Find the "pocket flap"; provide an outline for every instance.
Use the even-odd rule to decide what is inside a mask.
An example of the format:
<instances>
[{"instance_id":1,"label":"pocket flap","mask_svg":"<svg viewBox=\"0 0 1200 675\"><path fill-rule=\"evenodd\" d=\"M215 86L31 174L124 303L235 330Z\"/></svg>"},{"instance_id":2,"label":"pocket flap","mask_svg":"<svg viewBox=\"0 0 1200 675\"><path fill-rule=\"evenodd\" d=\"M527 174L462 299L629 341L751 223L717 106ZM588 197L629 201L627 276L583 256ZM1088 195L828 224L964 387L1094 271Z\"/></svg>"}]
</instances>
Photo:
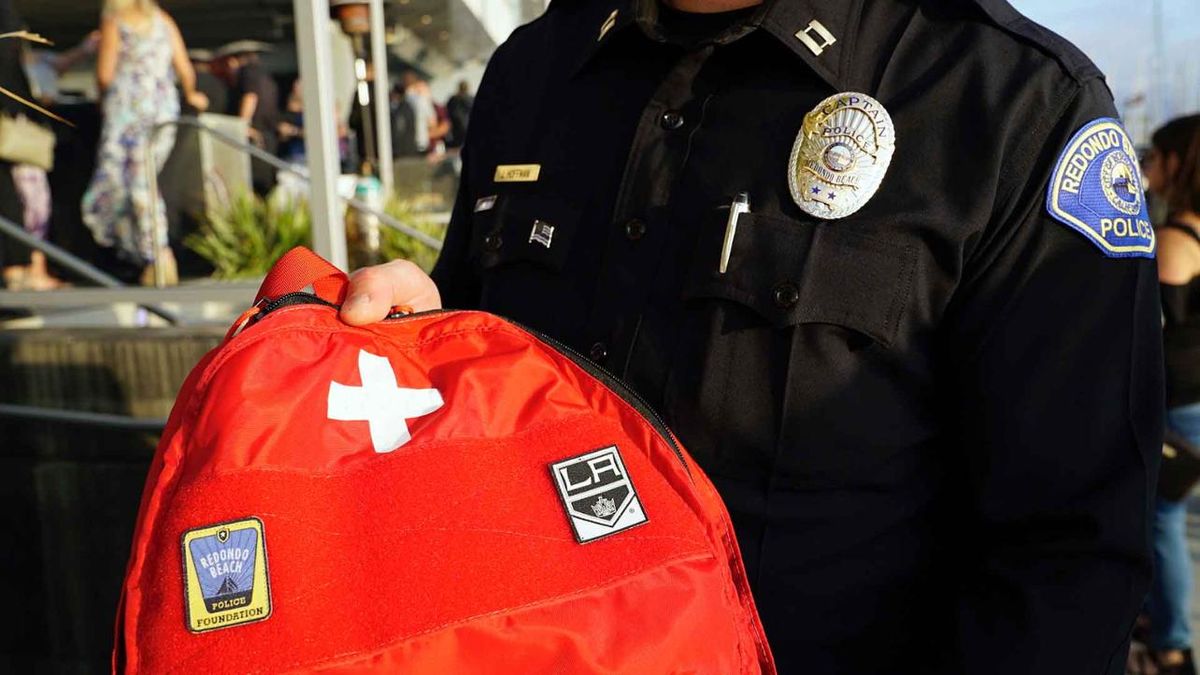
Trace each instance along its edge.
<instances>
[{"instance_id":1,"label":"pocket flap","mask_svg":"<svg viewBox=\"0 0 1200 675\"><path fill-rule=\"evenodd\" d=\"M559 270L565 265L574 231L577 226L578 212L563 200L553 197L522 194L497 195L493 204L488 209L474 213L474 237L473 246L485 271L508 263L527 262Z\"/></svg>"},{"instance_id":2,"label":"pocket flap","mask_svg":"<svg viewBox=\"0 0 1200 675\"><path fill-rule=\"evenodd\" d=\"M861 234L839 224L796 221L780 217L747 214L740 217L727 270L723 275L717 270L724 232L724 214L718 227L705 227L698 245L697 256L685 288L684 299L715 298L728 300L747 306L778 327L807 323L829 323L851 328L886 346L893 341L910 291L917 256L914 245L897 243L885 238Z\"/></svg>"}]
</instances>

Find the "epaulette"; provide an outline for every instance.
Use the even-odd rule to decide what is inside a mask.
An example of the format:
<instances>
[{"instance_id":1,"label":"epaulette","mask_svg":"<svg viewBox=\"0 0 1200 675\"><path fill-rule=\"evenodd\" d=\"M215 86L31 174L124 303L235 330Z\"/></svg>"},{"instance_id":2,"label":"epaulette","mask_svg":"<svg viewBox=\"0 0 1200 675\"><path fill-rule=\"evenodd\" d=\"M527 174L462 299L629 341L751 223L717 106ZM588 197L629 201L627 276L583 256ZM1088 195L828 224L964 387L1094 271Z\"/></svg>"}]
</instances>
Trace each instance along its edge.
<instances>
[{"instance_id":1,"label":"epaulette","mask_svg":"<svg viewBox=\"0 0 1200 675\"><path fill-rule=\"evenodd\" d=\"M1013 8L1007 0L971 0L991 21L1004 30L1030 42L1056 59L1072 78L1080 82L1086 81L1096 77L1102 77L1102 73L1088 57L1073 44L1061 36L1029 19Z\"/></svg>"}]
</instances>

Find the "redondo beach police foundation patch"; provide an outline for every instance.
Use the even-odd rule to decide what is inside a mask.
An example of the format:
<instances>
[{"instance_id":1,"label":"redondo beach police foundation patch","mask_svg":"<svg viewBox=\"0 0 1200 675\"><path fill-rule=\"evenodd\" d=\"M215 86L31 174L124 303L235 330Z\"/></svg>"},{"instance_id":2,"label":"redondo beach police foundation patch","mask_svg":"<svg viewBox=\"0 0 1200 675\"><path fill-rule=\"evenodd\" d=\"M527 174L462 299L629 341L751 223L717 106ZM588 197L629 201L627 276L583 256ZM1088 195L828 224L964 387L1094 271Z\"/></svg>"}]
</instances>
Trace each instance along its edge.
<instances>
[{"instance_id":1,"label":"redondo beach police foundation patch","mask_svg":"<svg viewBox=\"0 0 1200 675\"><path fill-rule=\"evenodd\" d=\"M1070 140L1059 159L1048 189L1047 209L1054 218L1085 235L1109 257L1154 257L1155 238L1144 197L1141 177L1134 148L1119 121L1111 118L1099 118L1087 124Z\"/></svg>"},{"instance_id":2,"label":"redondo beach police foundation patch","mask_svg":"<svg viewBox=\"0 0 1200 675\"><path fill-rule=\"evenodd\" d=\"M247 624L268 618L272 611L263 523L257 518L251 518L192 529L183 534L183 549L186 615L189 631L201 632Z\"/></svg>"}]
</instances>

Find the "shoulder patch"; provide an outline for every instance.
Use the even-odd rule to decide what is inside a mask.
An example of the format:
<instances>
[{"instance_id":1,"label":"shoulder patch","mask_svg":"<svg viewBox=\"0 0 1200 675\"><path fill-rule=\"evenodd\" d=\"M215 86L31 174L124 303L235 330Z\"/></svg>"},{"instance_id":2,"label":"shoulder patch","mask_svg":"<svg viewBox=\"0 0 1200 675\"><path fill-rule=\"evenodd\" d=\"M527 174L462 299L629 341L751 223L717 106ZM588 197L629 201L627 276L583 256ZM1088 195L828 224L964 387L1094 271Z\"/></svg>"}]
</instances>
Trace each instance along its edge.
<instances>
[{"instance_id":1,"label":"shoulder patch","mask_svg":"<svg viewBox=\"0 0 1200 675\"><path fill-rule=\"evenodd\" d=\"M1119 121L1111 118L1099 118L1086 124L1071 138L1058 160L1048 190L1046 206L1051 216L1086 236L1109 257L1154 257L1155 237L1144 198L1142 182L1134 148Z\"/></svg>"}]
</instances>

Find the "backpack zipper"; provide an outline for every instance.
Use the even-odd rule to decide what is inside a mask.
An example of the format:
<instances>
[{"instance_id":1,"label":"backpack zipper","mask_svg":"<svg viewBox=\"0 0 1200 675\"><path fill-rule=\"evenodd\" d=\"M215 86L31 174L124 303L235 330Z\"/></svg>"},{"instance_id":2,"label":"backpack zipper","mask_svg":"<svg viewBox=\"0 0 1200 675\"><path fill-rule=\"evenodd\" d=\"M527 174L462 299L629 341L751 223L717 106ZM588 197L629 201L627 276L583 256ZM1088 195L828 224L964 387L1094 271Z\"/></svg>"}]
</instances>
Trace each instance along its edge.
<instances>
[{"instance_id":1,"label":"backpack zipper","mask_svg":"<svg viewBox=\"0 0 1200 675\"><path fill-rule=\"evenodd\" d=\"M336 308L336 305L310 293L301 291L299 292L291 292L274 299L267 299L256 319L260 319L269 313L281 308L288 306L304 304L313 304Z\"/></svg>"},{"instance_id":2,"label":"backpack zipper","mask_svg":"<svg viewBox=\"0 0 1200 675\"><path fill-rule=\"evenodd\" d=\"M691 479L690 468L685 459L682 451L666 423L652 406L630 386L614 374L573 348L539 331L534 330L514 321L506 320L554 349L598 380L630 405L648 422L669 445Z\"/></svg>"},{"instance_id":3,"label":"backpack zipper","mask_svg":"<svg viewBox=\"0 0 1200 675\"><path fill-rule=\"evenodd\" d=\"M558 352L604 385L638 412L668 444L691 480L691 470L678 443L666 423L653 407L639 394L617 376L571 347L543 333L513 321L505 320ZM264 318L270 313L288 306L303 305L315 305L339 309L339 306L306 292L293 292L265 302L258 313L248 321L244 328L248 328ZM443 309L415 313L393 312L385 317L384 321L447 312Z\"/></svg>"}]
</instances>

